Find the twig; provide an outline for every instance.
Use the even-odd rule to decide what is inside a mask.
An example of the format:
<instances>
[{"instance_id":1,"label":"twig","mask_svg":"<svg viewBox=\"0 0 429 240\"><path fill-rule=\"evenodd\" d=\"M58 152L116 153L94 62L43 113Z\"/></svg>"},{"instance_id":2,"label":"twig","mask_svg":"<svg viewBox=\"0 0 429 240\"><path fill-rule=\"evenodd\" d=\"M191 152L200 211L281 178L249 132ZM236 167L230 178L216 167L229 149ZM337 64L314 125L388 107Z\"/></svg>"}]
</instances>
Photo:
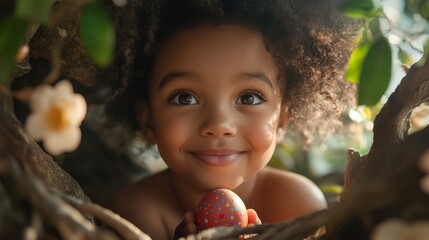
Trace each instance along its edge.
<instances>
[{"instance_id":1,"label":"twig","mask_svg":"<svg viewBox=\"0 0 429 240\"><path fill-rule=\"evenodd\" d=\"M23 235L24 240L35 240L39 239L42 231L42 219L39 213L35 212L33 212L33 214L30 225L25 228L23 233L24 237Z\"/></svg>"},{"instance_id":2,"label":"twig","mask_svg":"<svg viewBox=\"0 0 429 240\"><path fill-rule=\"evenodd\" d=\"M96 204L81 200L74 197L57 192L64 200L80 211L84 211L94 216L95 218L100 220L109 227L110 227L119 234L122 239L127 240L149 240L151 239L148 235L144 233L134 225L128 221L124 219L117 214Z\"/></svg>"},{"instance_id":3,"label":"twig","mask_svg":"<svg viewBox=\"0 0 429 240\"><path fill-rule=\"evenodd\" d=\"M237 238L242 235L262 233L272 228L273 226L274 225L265 224L263 225L257 225L250 227L243 228L239 227L220 227L208 229L194 235L190 235L185 238L181 238L181 240L205 239L217 240L218 239L233 239Z\"/></svg>"},{"instance_id":4,"label":"twig","mask_svg":"<svg viewBox=\"0 0 429 240\"><path fill-rule=\"evenodd\" d=\"M2 153L0 160L9 164L10 170L10 175L13 181L16 185L28 198L34 208L39 212L54 226L55 226L63 239L91 239L98 240L102 239L107 240L113 240L118 238L115 235L105 230L96 228L92 223L87 220L76 210L66 203L58 196L50 193L42 182L35 177L24 173L16 161L5 153Z\"/></svg>"},{"instance_id":5,"label":"twig","mask_svg":"<svg viewBox=\"0 0 429 240\"><path fill-rule=\"evenodd\" d=\"M58 78L60 74L61 70L61 50L63 46L63 39L60 39L53 48L52 50L52 54L51 65L52 65L51 70L48 75L43 81L43 83L47 84L51 84L55 82Z\"/></svg>"}]
</instances>

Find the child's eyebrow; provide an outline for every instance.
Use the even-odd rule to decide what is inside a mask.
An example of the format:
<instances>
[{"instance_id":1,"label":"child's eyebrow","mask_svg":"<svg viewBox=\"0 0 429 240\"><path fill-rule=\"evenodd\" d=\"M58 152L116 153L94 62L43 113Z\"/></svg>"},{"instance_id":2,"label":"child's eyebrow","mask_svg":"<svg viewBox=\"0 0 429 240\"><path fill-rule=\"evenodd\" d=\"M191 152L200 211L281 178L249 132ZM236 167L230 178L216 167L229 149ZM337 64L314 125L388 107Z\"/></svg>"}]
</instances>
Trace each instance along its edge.
<instances>
[{"instance_id":1,"label":"child's eyebrow","mask_svg":"<svg viewBox=\"0 0 429 240\"><path fill-rule=\"evenodd\" d=\"M267 84L270 88L274 90L274 87L272 83L266 75L262 72L247 72L243 74L246 76L250 76L248 77L255 78L261 80Z\"/></svg>"},{"instance_id":2,"label":"child's eyebrow","mask_svg":"<svg viewBox=\"0 0 429 240\"><path fill-rule=\"evenodd\" d=\"M161 80L158 87L159 91L161 89L170 82L174 80L175 78L190 74L186 72L174 71L169 73L164 77ZM258 79L267 84L270 88L274 90L274 87L268 77L262 72L247 72L242 74L245 75L243 76L250 77L256 79Z\"/></svg>"},{"instance_id":3,"label":"child's eyebrow","mask_svg":"<svg viewBox=\"0 0 429 240\"><path fill-rule=\"evenodd\" d=\"M187 74L186 72L174 71L169 73L164 77L162 78L159 84L158 88L159 90L161 89L167 84L176 78Z\"/></svg>"}]
</instances>

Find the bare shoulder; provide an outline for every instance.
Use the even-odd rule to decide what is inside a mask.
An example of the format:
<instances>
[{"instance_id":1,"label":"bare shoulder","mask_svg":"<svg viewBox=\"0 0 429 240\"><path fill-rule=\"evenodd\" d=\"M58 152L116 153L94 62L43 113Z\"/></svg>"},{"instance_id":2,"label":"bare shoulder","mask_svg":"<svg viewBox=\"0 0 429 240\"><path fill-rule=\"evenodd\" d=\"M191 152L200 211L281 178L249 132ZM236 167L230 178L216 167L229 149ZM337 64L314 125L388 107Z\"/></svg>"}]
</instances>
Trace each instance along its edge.
<instances>
[{"instance_id":1,"label":"bare shoulder","mask_svg":"<svg viewBox=\"0 0 429 240\"><path fill-rule=\"evenodd\" d=\"M261 216L261 220L268 223L288 220L292 218L303 216L322 209L326 207L326 201L320 189L310 180L302 175L282 170L266 167L260 173L259 182L256 195L259 196L257 200L259 206L261 206L258 212Z\"/></svg>"},{"instance_id":2,"label":"bare shoulder","mask_svg":"<svg viewBox=\"0 0 429 240\"><path fill-rule=\"evenodd\" d=\"M168 193L159 190L166 189L168 183L165 172L162 172L143 179L137 182L124 187L119 190L112 199L110 206L111 209L118 214L131 222L154 239L165 239L168 237L157 235L162 233L165 234L165 223L163 217L163 209L166 209L170 205L169 200Z\"/></svg>"}]
</instances>

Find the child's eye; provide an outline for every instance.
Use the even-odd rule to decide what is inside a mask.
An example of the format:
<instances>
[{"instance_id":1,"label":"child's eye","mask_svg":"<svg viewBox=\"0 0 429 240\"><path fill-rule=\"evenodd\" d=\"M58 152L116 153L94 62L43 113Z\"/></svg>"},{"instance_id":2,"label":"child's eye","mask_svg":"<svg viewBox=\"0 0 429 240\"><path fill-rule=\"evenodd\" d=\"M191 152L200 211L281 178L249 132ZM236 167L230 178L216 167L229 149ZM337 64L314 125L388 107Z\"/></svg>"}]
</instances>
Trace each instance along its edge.
<instances>
[{"instance_id":1,"label":"child's eye","mask_svg":"<svg viewBox=\"0 0 429 240\"><path fill-rule=\"evenodd\" d=\"M190 93L182 92L183 93L178 93L174 95L170 98L169 102L178 105L193 105L198 104L198 100L191 94Z\"/></svg>"},{"instance_id":2,"label":"child's eye","mask_svg":"<svg viewBox=\"0 0 429 240\"><path fill-rule=\"evenodd\" d=\"M246 93L242 95L236 100L237 105L238 104L243 105L256 105L261 103L264 101L263 98L260 94L254 93Z\"/></svg>"}]
</instances>

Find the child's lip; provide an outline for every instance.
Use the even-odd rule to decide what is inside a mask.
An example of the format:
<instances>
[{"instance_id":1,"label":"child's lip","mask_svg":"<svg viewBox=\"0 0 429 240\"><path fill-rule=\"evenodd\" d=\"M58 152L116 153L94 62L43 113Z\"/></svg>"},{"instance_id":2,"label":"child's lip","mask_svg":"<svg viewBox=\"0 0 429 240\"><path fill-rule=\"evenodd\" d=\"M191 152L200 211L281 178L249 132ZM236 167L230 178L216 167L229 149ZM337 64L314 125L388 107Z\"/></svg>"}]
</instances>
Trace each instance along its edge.
<instances>
[{"instance_id":1,"label":"child's lip","mask_svg":"<svg viewBox=\"0 0 429 240\"><path fill-rule=\"evenodd\" d=\"M205 149L203 150L191 151L193 154L206 155L222 156L227 155L236 154L244 151L235 150L231 149Z\"/></svg>"},{"instance_id":2,"label":"child's lip","mask_svg":"<svg viewBox=\"0 0 429 240\"><path fill-rule=\"evenodd\" d=\"M242 151L229 149L204 149L206 150L192 151L189 153L194 156L194 157L202 162L212 166L224 166L236 161L237 160L246 152Z\"/></svg>"}]
</instances>

